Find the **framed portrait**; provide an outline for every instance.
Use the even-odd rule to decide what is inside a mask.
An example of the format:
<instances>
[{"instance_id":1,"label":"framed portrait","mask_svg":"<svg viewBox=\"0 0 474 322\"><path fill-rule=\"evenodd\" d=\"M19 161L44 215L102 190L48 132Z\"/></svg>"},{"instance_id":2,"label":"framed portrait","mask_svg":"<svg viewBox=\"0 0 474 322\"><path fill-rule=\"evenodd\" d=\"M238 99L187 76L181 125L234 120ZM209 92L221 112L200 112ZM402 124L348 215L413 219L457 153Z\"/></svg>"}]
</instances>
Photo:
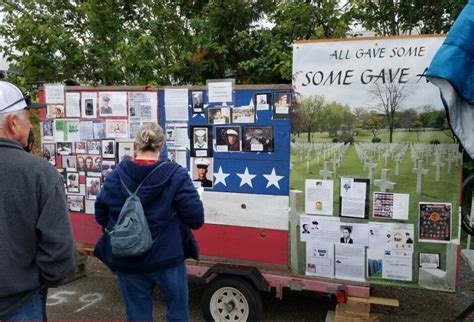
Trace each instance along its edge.
<instances>
[{"instance_id":1,"label":"framed portrait","mask_svg":"<svg viewBox=\"0 0 474 322\"><path fill-rule=\"evenodd\" d=\"M67 172L68 171L73 171L73 172L77 171L77 164L76 166L77 159L75 155L70 155L72 156L62 156L61 159L62 168L65 168Z\"/></svg>"},{"instance_id":2,"label":"framed portrait","mask_svg":"<svg viewBox=\"0 0 474 322\"><path fill-rule=\"evenodd\" d=\"M86 179L86 199L91 200L96 200L97 197L101 189L101 181L100 177L93 177L87 176Z\"/></svg>"},{"instance_id":3,"label":"framed portrait","mask_svg":"<svg viewBox=\"0 0 474 322\"><path fill-rule=\"evenodd\" d=\"M84 154L86 155L77 155L77 170L79 171L96 172L100 172L101 170L102 157L95 155Z\"/></svg>"},{"instance_id":4,"label":"framed portrait","mask_svg":"<svg viewBox=\"0 0 474 322\"><path fill-rule=\"evenodd\" d=\"M76 154L86 154L87 152L86 142L79 141L74 143L74 150Z\"/></svg>"},{"instance_id":5,"label":"framed portrait","mask_svg":"<svg viewBox=\"0 0 474 322\"><path fill-rule=\"evenodd\" d=\"M56 144L54 143L44 143L42 147L42 158L46 160L53 165L56 165Z\"/></svg>"},{"instance_id":6,"label":"framed portrait","mask_svg":"<svg viewBox=\"0 0 474 322\"><path fill-rule=\"evenodd\" d=\"M232 123L255 123L255 118L256 118L255 114L255 110L254 106L245 106L241 107L238 107L232 108Z\"/></svg>"},{"instance_id":7,"label":"framed portrait","mask_svg":"<svg viewBox=\"0 0 474 322\"><path fill-rule=\"evenodd\" d=\"M76 172L66 172L66 191L69 193L79 193L80 191L79 174Z\"/></svg>"},{"instance_id":8,"label":"framed portrait","mask_svg":"<svg viewBox=\"0 0 474 322\"><path fill-rule=\"evenodd\" d=\"M70 212L79 212L84 213L85 211L85 201L84 196L80 195L68 195L66 196L67 200L68 208Z\"/></svg>"},{"instance_id":9,"label":"framed portrait","mask_svg":"<svg viewBox=\"0 0 474 322\"><path fill-rule=\"evenodd\" d=\"M218 126L214 128L216 132L215 135L215 140L216 142L215 151L220 152L236 152L241 151L241 126Z\"/></svg>"},{"instance_id":10,"label":"framed portrait","mask_svg":"<svg viewBox=\"0 0 474 322\"><path fill-rule=\"evenodd\" d=\"M96 121L94 122L93 123L93 138L97 140L104 139L106 136L105 126L105 122L101 121Z\"/></svg>"},{"instance_id":11,"label":"framed portrait","mask_svg":"<svg viewBox=\"0 0 474 322\"><path fill-rule=\"evenodd\" d=\"M271 94L267 93L257 93L259 94L255 94L254 100L254 104L257 111L260 110L269 110L269 109L271 105Z\"/></svg>"},{"instance_id":12,"label":"framed portrait","mask_svg":"<svg viewBox=\"0 0 474 322\"><path fill-rule=\"evenodd\" d=\"M73 152L73 143L71 142L57 142L57 153L60 155L71 155Z\"/></svg>"},{"instance_id":13,"label":"framed portrait","mask_svg":"<svg viewBox=\"0 0 474 322\"><path fill-rule=\"evenodd\" d=\"M290 113L291 101L291 92L276 92L278 93L273 93L273 118L276 119L285 119L289 118Z\"/></svg>"},{"instance_id":14,"label":"framed portrait","mask_svg":"<svg viewBox=\"0 0 474 322\"><path fill-rule=\"evenodd\" d=\"M191 152L192 156L201 157L211 157L213 153L212 144L212 127L204 126L192 126L191 129Z\"/></svg>"},{"instance_id":15,"label":"framed portrait","mask_svg":"<svg viewBox=\"0 0 474 322\"><path fill-rule=\"evenodd\" d=\"M118 161L120 162L124 160L132 160L134 157L134 143L132 142L118 142L117 145L117 153Z\"/></svg>"},{"instance_id":16,"label":"framed portrait","mask_svg":"<svg viewBox=\"0 0 474 322\"><path fill-rule=\"evenodd\" d=\"M82 118L93 119L97 118L97 93L95 92L82 92L81 95L81 116Z\"/></svg>"},{"instance_id":17,"label":"framed portrait","mask_svg":"<svg viewBox=\"0 0 474 322\"><path fill-rule=\"evenodd\" d=\"M426 253L420 252L419 255L419 267L431 269L440 269L440 253Z\"/></svg>"},{"instance_id":18,"label":"framed portrait","mask_svg":"<svg viewBox=\"0 0 474 322\"><path fill-rule=\"evenodd\" d=\"M245 126L242 131L243 131L242 135L243 139L242 145L243 147L243 151L250 152L274 152L274 132L272 126Z\"/></svg>"},{"instance_id":19,"label":"framed portrait","mask_svg":"<svg viewBox=\"0 0 474 322\"><path fill-rule=\"evenodd\" d=\"M193 114L199 114L204 112L204 92L202 91L193 91L191 92L192 104L192 110Z\"/></svg>"},{"instance_id":20,"label":"framed portrait","mask_svg":"<svg viewBox=\"0 0 474 322\"><path fill-rule=\"evenodd\" d=\"M107 119L106 122L106 137L109 138L122 138L127 139L128 137L128 121L124 119Z\"/></svg>"},{"instance_id":21,"label":"framed portrait","mask_svg":"<svg viewBox=\"0 0 474 322\"><path fill-rule=\"evenodd\" d=\"M104 160L103 158L102 163L102 169L101 174L104 178L113 171L116 167L116 161L114 160Z\"/></svg>"},{"instance_id":22,"label":"framed portrait","mask_svg":"<svg viewBox=\"0 0 474 322\"><path fill-rule=\"evenodd\" d=\"M199 157L197 158L191 158L192 172L191 170L192 180L196 183L200 183L202 188L212 188L213 184L213 158L205 158Z\"/></svg>"},{"instance_id":23,"label":"framed portrait","mask_svg":"<svg viewBox=\"0 0 474 322\"><path fill-rule=\"evenodd\" d=\"M96 155L101 155L101 150L102 148L101 141L97 140L88 140L90 141L86 141L87 154Z\"/></svg>"},{"instance_id":24,"label":"framed portrait","mask_svg":"<svg viewBox=\"0 0 474 322\"><path fill-rule=\"evenodd\" d=\"M230 123L231 117L231 108L229 107L219 107L217 108L209 108L207 109L208 113L208 120L209 124L217 125L218 124L226 124Z\"/></svg>"},{"instance_id":25,"label":"framed portrait","mask_svg":"<svg viewBox=\"0 0 474 322\"><path fill-rule=\"evenodd\" d=\"M111 139L101 140L102 146L101 150L102 152L102 157L111 159L116 157L116 147L115 140Z\"/></svg>"},{"instance_id":26,"label":"framed portrait","mask_svg":"<svg viewBox=\"0 0 474 322\"><path fill-rule=\"evenodd\" d=\"M170 127L166 127L166 131L165 129L166 135L166 141L168 144L173 143L174 145L175 139L175 128Z\"/></svg>"},{"instance_id":27,"label":"framed portrait","mask_svg":"<svg viewBox=\"0 0 474 322\"><path fill-rule=\"evenodd\" d=\"M50 119L47 119L42 122L42 128L41 126L42 132L42 136L44 140L53 140L54 138L54 120Z\"/></svg>"},{"instance_id":28,"label":"framed portrait","mask_svg":"<svg viewBox=\"0 0 474 322\"><path fill-rule=\"evenodd\" d=\"M99 115L102 117L127 117L127 92L99 92Z\"/></svg>"}]
</instances>

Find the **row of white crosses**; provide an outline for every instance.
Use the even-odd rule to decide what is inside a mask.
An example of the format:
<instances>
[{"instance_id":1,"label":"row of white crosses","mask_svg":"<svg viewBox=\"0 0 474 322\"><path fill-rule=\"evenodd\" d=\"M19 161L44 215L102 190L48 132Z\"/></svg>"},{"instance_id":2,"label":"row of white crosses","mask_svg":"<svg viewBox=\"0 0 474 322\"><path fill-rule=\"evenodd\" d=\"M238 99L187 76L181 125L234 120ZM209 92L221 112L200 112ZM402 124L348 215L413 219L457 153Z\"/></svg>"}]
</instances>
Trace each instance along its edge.
<instances>
[{"instance_id":1,"label":"row of white crosses","mask_svg":"<svg viewBox=\"0 0 474 322\"><path fill-rule=\"evenodd\" d=\"M334 176L335 177L337 173L337 169L341 164L345 156L346 155L350 145L348 144L343 144L339 146L338 147L338 151L335 152L332 159L333 171L329 171L329 161L324 161L323 165L323 169L319 171L319 174L326 180Z\"/></svg>"},{"instance_id":2,"label":"row of white crosses","mask_svg":"<svg viewBox=\"0 0 474 322\"><path fill-rule=\"evenodd\" d=\"M307 174L310 172L310 163L313 159L313 156L316 155L317 161L317 166L319 166L321 157L325 163L327 160L336 160L339 164L341 161L342 155L339 151L344 147L344 143L314 143L314 144L306 142L307 143L291 143L291 148L296 151L296 152L299 157L300 162L303 162L303 156L305 156Z\"/></svg>"}]
</instances>

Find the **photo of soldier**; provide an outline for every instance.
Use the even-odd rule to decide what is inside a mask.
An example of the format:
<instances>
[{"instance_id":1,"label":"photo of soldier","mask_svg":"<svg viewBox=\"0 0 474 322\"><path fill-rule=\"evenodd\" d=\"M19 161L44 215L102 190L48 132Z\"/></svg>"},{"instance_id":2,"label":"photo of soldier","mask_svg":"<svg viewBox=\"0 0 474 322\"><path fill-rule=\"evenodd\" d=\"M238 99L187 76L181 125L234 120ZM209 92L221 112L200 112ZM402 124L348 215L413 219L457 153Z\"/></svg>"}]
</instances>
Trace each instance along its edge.
<instances>
[{"instance_id":1,"label":"photo of soldier","mask_svg":"<svg viewBox=\"0 0 474 322\"><path fill-rule=\"evenodd\" d=\"M274 146L273 127L269 126L263 127L243 127L243 151L250 152L274 152Z\"/></svg>"}]
</instances>

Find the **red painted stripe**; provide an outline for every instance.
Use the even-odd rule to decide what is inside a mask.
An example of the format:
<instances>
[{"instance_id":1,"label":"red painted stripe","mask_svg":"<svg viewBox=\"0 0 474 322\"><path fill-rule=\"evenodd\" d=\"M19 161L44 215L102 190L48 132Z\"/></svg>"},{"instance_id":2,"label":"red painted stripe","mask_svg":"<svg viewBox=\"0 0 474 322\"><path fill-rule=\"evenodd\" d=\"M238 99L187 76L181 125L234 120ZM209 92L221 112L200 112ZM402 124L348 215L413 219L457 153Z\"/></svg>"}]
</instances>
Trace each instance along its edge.
<instances>
[{"instance_id":1,"label":"red painted stripe","mask_svg":"<svg viewBox=\"0 0 474 322\"><path fill-rule=\"evenodd\" d=\"M200 229L193 232L199 244L201 255L206 256L219 257L244 260L265 263L284 265L288 265L288 231L276 230L269 229L207 224ZM263 232L267 235L264 237L260 236Z\"/></svg>"},{"instance_id":2,"label":"red painted stripe","mask_svg":"<svg viewBox=\"0 0 474 322\"><path fill-rule=\"evenodd\" d=\"M96 223L94 215L84 214L78 214L72 213L70 215L72 226L74 238L77 243L90 244L95 244L102 235L102 231L100 226Z\"/></svg>"},{"instance_id":3,"label":"red painted stripe","mask_svg":"<svg viewBox=\"0 0 474 322\"><path fill-rule=\"evenodd\" d=\"M237 259L271 264L288 265L288 232L286 231L256 228L206 224L200 229L193 232L200 246L200 254L204 256L219 257L231 259ZM95 244L102 234L101 228L95 221L94 215L74 214L73 212L71 219L75 241L79 243L90 244ZM267 235L264 237L260 236L263 231Z\"/></svg>"}]
</instances>

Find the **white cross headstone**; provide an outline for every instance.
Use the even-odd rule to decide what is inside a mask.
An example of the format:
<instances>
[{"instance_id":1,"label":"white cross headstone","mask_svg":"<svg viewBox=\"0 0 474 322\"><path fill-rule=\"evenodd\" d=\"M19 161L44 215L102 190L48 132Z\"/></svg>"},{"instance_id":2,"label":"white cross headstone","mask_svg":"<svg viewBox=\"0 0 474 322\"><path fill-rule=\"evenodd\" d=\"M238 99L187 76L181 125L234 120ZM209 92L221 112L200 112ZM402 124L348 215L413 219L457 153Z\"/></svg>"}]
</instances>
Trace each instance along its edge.
<instances>
[{"instance_id":1,"label":"white cross headstone","mask_svg":"<svg viewBox=\"0 0 474 322\"><path fill-rule=\"evenodd\" d=\"M397 155L395 159L396 164L395 171L395 175L398 176L400 175L400 166L403 159L403 156L401 155Z\"/></svg>"},{"instance_id":2,"label":"white cross headstone","mask_svg":"<svg viewBox=\"0 0 474 322\"><path fill-rule=\"evenodd\" d=\"M387 167L388 165L388 159L390 156L388 149L383 155L384 159L384 166Z\"/></svg>"},{"instance_id":3,"label":"white cross headstone","mask_svg":"<svg viewBox=\"0 0 474 322\"><path fill-rule=\"evenodd\" d=\"M320 160L321 152L322 151L318 150L316 151L317 163L318 167L320 164Z\"/></svg>"},{"instance_id":4,"label":"white cross headstone","mask_svg":"<svg viewBox=\"0 0 474 322\"><path fill-rule=\"evenodd\" d=\"M332 176L333 172L329 171L329 161L324 161L323 170L320 170L319 173L325 180L329 179Z\"/></svg>"},{"instance_id":5,"label":"white cross headstone","mask_svg":"<svg viewBox=\"0 0 474 322\"><path fill-rule=\"evenodd\" d=\"M335 176L337 172L338 158L337 160L336 156L333 156L332 162L333 166L333 173Z\"/></svg>"},{"instance_id":6,"label":"white cross headstone","mask_svg":"<svg viewBox=\"0 0 474 322\"><path fill-rule=\"evenodd\" d=\"M456 157L451 154L451 152L448 156L447 160L448 166L448 174L451 174L452 170L452 165L455 161L456 163Z\"/></svg>"},{"instance_id":7,"label":"white cross headstone","mask_svg":"<svg viewBox=\"0 0 474 322\"><path fill-rule=\"evenodd\" d=\"M308 151L306 158L306 165L307 173L309 173L309 168L310 162L312 159L310 152Z\"/></svg>"},{"instance_id":8,"label":"white cross headstone","mask_svg":"<svg viewBox=\"0 0 474 322\"><path fill-rule=\"evenodd\" d=\"M382 169L381 174L381 179L375 180L374 181L374 185L379 187L381 192L386 192L386 190L393 190L396 183L390 181L388 175L389 169Z\"/></svg>"},{"instance_id":9,"label":"white cross headstone","mask_svg":"<svg viewBox=\"0 0 474 322\"><path fill-rule=\"evenodd\" d=\"M369 179L372 184L373 176L373 170L377 167L377 163L371 161L367 163L367 167L369 172Z\"/></svg>"},{"instance_id":10,"label":"white cross headstone","mask_svg":"<svg viewBox=\"0 0 474 322\"><path fill-rule=\"evenodd\" d=\"M427 174L430 171L428 170L423 168L423 165L424 161L422 160L418 160L418 166L417 168L413 168L412 171L413 173L417 174L417 178L416 193L420 195L422 194L422 182L423 178L422 176Z\"/></svg>"},{"instance_id":11,"label":"white cross headstone","mask_svg":"<svg viewBox=\"0 0 474 322\"><path fill-rule=\"evenodd\" d=\"M437 183L438 182L440 181L440 169L442 166L443 168L445 164L443 161L442 163L441 156L438 154L437 153L435 162L432 163L432 165L436 167L436 175L435 179Z\"/></svg>"}]
</instances>

